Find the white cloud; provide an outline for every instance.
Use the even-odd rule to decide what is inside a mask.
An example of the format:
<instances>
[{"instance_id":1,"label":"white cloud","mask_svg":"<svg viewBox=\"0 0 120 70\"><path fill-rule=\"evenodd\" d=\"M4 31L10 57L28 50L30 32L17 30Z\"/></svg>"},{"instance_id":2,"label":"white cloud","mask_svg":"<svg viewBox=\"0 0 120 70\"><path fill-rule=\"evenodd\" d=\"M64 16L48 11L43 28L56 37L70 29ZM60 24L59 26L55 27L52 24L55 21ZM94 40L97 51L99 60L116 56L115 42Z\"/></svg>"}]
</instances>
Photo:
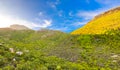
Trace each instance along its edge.
<instances>
[{"instance_id":1,"label":"white cloud","mask_svg":"<svg viewBox=\"0 0 120 70\"><path fill-rule=\"evenodd\" d=\"M17 24L26 26L32 29L36 27L44 28L50 26L52 22L52 20L49 20L45 19L44 18L43 23L36 23L22 19L10 16L11 15L6 15L0 14L0 28L7 27L11 26L9 25Z\"/></svg>"},{"instance_id":2,"label":"white cloud","mask_svg":"<svg viewBox=\"0 0 120 70\"><path fill-rule=\"evenodd\" d=\"M86 11L80 11L77 13L77 17L78 16L87 20L87 19L91 19L95 17L95 16L105 12L106 11L111 10L109 9L116 8L118 6L120 6L120 0L94 0L100 4L102 4L104 7L101 8L96 10ZM85 0L88 1L90 0Z\"/></svg>"},{"instance_id":3,"label":"white cloud","mask_svg":"<svg viewBox=\"0 0 120 70\"><path fill-rule=\"evenodd\" d=\"M91 19L95 16L101 13L98 11L79 11L77 14L78 17L81 17L85 19Z\"/></svg>"},{"instance_id":4,"label":"white cloud","mask_svg":"<svg viewBox=\"0 0 120 70\"><path fill-rule=\"evenodd\" d=\"M43 12L39 12L38 14L39 16L43 16Z\"/></svg>"},{"instance_id":5,"label":"white cloud","mask_svg":"<svg viewBox=\"0 0 120 70\"><path fill-rule=\"evenodd\" d=\"M48 29L55 30L62 31L66 31L70 28L66 27L52 27Z\"/></svg>"},{"instance_id":6,"label":"white cloud","mask_svg":"<svg viewBox=\"0 0 120 70\"><path fill-rule=\"evenodd\" d=\"M79 17L84 18L84 20L90 20L94 18L96 16L103 13L108 10L110 9L108 8L101 8L96 10L90 11L79 11L76 15Z\"/></svg>"},{"instance_id":7,"label":"white cloud","mask_svg":"<svg viewBox=\"0 0 120 70\"><path fill-rule=\"evenodd\" d=\"M56 8L56 5L51 3L50 5L52 8Z\"/></svg>"},{"instance_id":8,"label":"white cloud","mask_svg":"<svg viewBox=\"0 0 120 70\"><path fill-rule=\"evenodd\" d=\"M104 5L104 7L113 8L119 6L120 6L120 0L94 0L100 4Z\"/></svg>"},{"instance_id":9,"label":"white cloud","mask_svg":"<svg viewBox=\"0 0 120 70\"><path fill-rule=\"evenodd\" d=\"M60 5L60 0L56 0L55 2L47 2L49 6L50 4L50 8L51 7L55 9L56 9L56 7L59 3Z\"/></svg>"},{"instance_id":10,"label":"white cloud","mask_svg":"<svg viewBox=\"0 0 120 70\"><path fill-rule=\"evenodd\" d=\"M89 22L87 21L80 21L82 22L78 21L74 23L71 25L76 26L83 25Z\"/></svg>"},{"instance_id":11,"label":"white cloud","mask_svg":"<svg viewBox=\"0 0 120 70\"><path fill-rule=\"evenodd\" d=\"M90 0L86 0L86 1L89 5L90 1Z\"/></svg>"},{"instance_id":12,"label":"white cloud","mask_svg":"<svg viewBox=\"0 0 120 70\"><path fill-rule=\"evenodd\" d=\"M73 16L73 12L71 11L67 14L69 14L69 16Z\"/></svg>"},{"instance_id":13,"label":"white cloud","mask_svg":"<svg viewBox=\"0 0 120 70\"><path fill-rule=\"evenodd\" d=\"M104 12L116 7L117 5L118 4L110 6L109 6L97 9L97 10L84 11L80 11L75 15L78 17L82 18L83 20L83 22L76 22L72 24L75 26L81 25L85 24L96 16L100 14L103 14ZM99 0L95 0L98 1L100 1L101 4L103 1L104 4L110 4L111 4L113 0L110 0L110 2L107 0L105 0L105 2L105 3L104 2L104 1ZM116 0L115 2L117 2ZM119 1L119 3L120 3L120 2Z\"/></svg>"},{"instance_id":14,"label":"white cloud","mask_svg":"<svg viewBox=\"0 0 120 70\"><path fill-rule=\"evenodd\" d=\"M98 1L99 3L103 3L110 6L103 7L95 10L90 10L90 11L87 11L85 10L85 11L80 11L77 13L76 16L80 17L80 18L83 18L84 20L90 20L93 19L96 16L105 12L113 8L115 8L118 7L118 3L119 3L120 6L120 1L115 0L115 2L113 0L110 0L110 1L109 0L101 1L101 0L95 0ZM119 2L117 3L117 2Z\"/></svg>"},{"instance_id":15,"label":"white cloud","mask_svg":"<svg viewBox=\"0 0 120 70\"><path fill-rule=\"evenodd\" d=\"M62 17L63 15L63 10L61 10L58 12L58 16Z\"/></svg>"},{"instance_id":16,"label":"white cloud","mask_svg":"<svg viewBox=\"0 0 120 70\"><path fill-rule=\"evenodd\" d=\"M113 4L111 5L115 4L113 5L120 4L120 0L94 0L99 3L108 5L109 4Z\"/></svg>"},{"instance_id":17,"label":"white cloud","mask_svg":"<svg viewBox=\"0 0 120 70\"><path fill-rule=\"evenodd\" d=\"M101 0L95 0L96 2L104 4L110 4L111 3L110 0L103 0L105 1Z\"/></svg>"},{"instance_id":18,"label":"white cloud","mask_svg":"<svg viewBox=\"0 0 120 70\"><path fill-rule=\"evenodd\" d=\"M45 27L51 26L52 20L44 20L44 24L42 24L42 28L47 28Z\"/></svg>"}]
</instances>

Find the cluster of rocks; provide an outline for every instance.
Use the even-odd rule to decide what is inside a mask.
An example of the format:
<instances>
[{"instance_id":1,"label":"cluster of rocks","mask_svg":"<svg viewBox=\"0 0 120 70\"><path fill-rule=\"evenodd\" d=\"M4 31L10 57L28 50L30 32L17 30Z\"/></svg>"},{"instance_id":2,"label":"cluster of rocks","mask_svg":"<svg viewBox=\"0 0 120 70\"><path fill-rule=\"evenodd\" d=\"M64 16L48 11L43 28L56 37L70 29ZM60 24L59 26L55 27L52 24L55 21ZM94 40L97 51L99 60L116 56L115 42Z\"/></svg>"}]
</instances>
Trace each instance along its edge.
<instances>
[{"instance_id":1,"label":"cluster of rocks","mask_svg":"<svg viewBox=\"0 0 120 70\"><path fill-rule=\"evenodd\" d=\"M114 60L111 62L115 62L115 63L119 61L120 57L118 54L114 54L110 57Z\"/></svg>"},{"instance_id":2,"label":"cluster of rocks","mask_svg":"<svg viewBox=\"0 0 120 70\"><path fill-rule=\"evenodd\" d=\"M12 53L16 53L18 55L22 55L24 53L21 51L17 51L15 52L14 48L9 48L10 52Z\"/></svg>"}]
</instances>

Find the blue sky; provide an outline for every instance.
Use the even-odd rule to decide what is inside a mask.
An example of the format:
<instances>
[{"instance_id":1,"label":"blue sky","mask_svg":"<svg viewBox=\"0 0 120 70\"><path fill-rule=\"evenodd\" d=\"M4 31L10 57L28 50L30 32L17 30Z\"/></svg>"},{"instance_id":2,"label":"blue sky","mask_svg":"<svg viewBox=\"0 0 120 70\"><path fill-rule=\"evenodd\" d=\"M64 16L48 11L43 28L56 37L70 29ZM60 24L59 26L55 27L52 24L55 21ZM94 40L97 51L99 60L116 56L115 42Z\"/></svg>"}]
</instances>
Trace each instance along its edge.
<instances>
[{"instance_id":1,"label":"blue sky","mask_svg":"<svg viewBox=\"0 0 120 70\"><path fill-rule=\"evenodd\" d=\"M120 0L0 0L0 27L7 27L13 24L17 24L24 25L30 28L37 30L37 29L46 28L54 30L59 30L65 32L70 32L81 27L87 23L89 21L95 17L93 16L95 16L112 8L116 7L120 5Z\"/></svg>"}]
</instances>

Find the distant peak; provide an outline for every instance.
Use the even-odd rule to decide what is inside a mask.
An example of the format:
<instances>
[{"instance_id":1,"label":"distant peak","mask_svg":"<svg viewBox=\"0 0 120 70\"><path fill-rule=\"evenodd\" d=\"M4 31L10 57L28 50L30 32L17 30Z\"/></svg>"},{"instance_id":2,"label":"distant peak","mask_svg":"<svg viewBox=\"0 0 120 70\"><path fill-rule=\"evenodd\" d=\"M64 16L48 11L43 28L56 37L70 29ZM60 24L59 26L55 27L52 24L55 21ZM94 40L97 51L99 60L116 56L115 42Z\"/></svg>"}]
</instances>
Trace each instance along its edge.
<instances>
[{"instance_id":1,"label":"distant peak","mask_svg":"<svg viewBox=\"0 0 120 70\"><path fill-rule=\"evenodd\" d=\"M29 30L29 28L23 25L14 24L9 26L11 27L9 28L16 30Z\"/></svg>"}]
</instances>

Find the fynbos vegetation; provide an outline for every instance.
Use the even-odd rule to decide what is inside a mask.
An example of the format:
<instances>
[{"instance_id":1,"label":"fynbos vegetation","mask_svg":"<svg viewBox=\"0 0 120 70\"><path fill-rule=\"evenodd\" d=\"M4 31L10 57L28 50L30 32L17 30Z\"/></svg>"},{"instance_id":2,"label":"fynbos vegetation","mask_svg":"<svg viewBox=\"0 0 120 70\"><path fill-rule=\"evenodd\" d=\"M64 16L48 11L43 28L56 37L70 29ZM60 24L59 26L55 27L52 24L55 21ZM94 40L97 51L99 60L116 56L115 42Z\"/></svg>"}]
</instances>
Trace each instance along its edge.
<instances>
[{"instance_id":1,"label":"fynbos vegetation","mask_svg":"<svg viewBox=\"0 0 120 70\"><path fill-rule=\"evenodd\" d=\"M103 15L90 22L85 26L82 28L75 31L71 34L64 33L59 31L47 30L42 30L36 31L28 29L24 28L26 29L19 30L7 28L0 29L0 70L119 70L120 68L120 28L119 30L120 24L120 20L119 14L120 16L120 11L118 10L117 10L112 13L111 12Z\"/></svg>"}]
</instances>

